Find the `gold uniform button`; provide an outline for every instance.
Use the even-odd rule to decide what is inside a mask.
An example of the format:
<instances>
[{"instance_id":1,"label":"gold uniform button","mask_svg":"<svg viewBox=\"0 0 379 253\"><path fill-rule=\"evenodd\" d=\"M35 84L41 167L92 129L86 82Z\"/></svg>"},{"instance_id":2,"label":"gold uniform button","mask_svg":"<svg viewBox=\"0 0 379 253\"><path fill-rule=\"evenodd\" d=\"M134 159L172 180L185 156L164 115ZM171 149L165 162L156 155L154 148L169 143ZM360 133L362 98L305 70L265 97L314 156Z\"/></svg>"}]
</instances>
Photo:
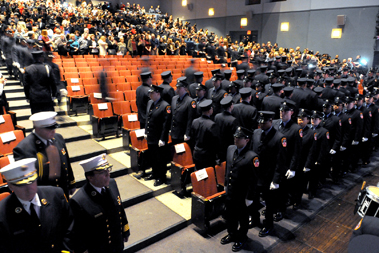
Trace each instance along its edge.
<instances>
[{"instance_id":1,"label":"gold uniform button","mask_svg":"<svg viewBox=\"0 0 379 253\"><path fill-rule=\"evenodd\" d=\"M65 165L65 161L63 164ZM67 168L66 167L66 169L67 169Z\"/></svg>"},{"instance_id":2,"label":"gold uniform button","mask_svg":"<svg viewBox=\"0 0 379 253\"><path fill-rule=\"evenodd\" d=\"M54 248L54 244L53 245L52 243L51 248Z\"/></svg>"},{"instance_id":3,"label":"gold uniform button","mask_svg":"<svg viewBox=\"0 0 379 253\"><path fill-rule=\"evenodd\" d=\"M111 240L109 240L109 244L111 244Z\"/></svg>"},{"instance_id":4,"label":"gold uniform button","mask_svg":"<svg viewBox=\"0 0 379 253\"><path fill-rule=\"evenodd\" d=\"M118 213L121 214L121 212Z\"/></svg>"},{"instance_id":5,"label":"gold uniform button","mask_svg":"<svg viewBox=\"0 0 379 253\"><path fill-rule=\"evenodd\" d=\"M106 222L108 222L108 219L106 219Z\"/></svg>"},{"instance_id":6,"label":"gold uniform button","mask_svg":"<svg viewBox=\"0 0 379 253\"><path fill-rule=\"evenodd\" d=\"M110 230L108 230L108 233L110 233Z\"/></svg>"},{"instance_id":7,"label":"gold uniform button","mask_svg":"<svg viewBox=\"0 0 379 253\"><path fill-rule=\"evenodd\" d=\"M107 228L109 228L109 225L107 225Z\"/></svg>"},{"instance_id":8,"label":"gold uniform button","mask_svg":"<svg viewBox=\"0 0 379 253\"><path fill-rule=\"evenodd\" d=\"M122 220L122 217L120 217L120 220Z\"/></svg>"}]
</instances>

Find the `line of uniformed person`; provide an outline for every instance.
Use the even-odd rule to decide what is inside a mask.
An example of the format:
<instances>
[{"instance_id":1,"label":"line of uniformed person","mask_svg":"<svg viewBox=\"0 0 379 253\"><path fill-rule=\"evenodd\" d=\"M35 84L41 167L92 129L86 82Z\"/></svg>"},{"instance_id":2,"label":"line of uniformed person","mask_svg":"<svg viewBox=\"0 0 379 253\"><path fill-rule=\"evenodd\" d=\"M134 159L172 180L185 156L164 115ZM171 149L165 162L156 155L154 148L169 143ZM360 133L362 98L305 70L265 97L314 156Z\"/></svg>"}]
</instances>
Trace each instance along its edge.
<instances>
[{"instance_id":1,"label":"line of uniformed person","mask_svg":"<svg viewBox=\"0 0 379 253\"><path fill-rule=\"evenodd\" d=\"M253 180L245 182L254 186L241 190L241 199L245 199L249 217L249 228L257 226L261 228L259 236L266 236L272 233L275 223L286 217L286 210L289 205L295 210L301 208L302 195L307 192L309 200L317 196L317 190L330 178L335 184L347 173L356 171L360 166L369 164L370 154L377 145L377 140L379 117L379 96L378 87L373 87L371 82L362 82L369 84L362 95L358 93L358 79L352 71L345 79L331 67L320 71L313 68L281 71L280 75L271 70L267 77L267 66L261 66L256 71L248 70L243 80L225 79L225 74L219 69L212 70L212 78L203 85L202 80L203 72L195 72L196 82L189 85L184 77L177 79L177 95L171 99L171 138L175 144L185 141L189 143L193 153L193 159L197 170L226 161L226 190L241 181L230 175L250 168ZM221 243L235 242L232 250L239 251L246 242L245 219L237 221L231 218L230 214L238 215L238 211L229 208L228 217L229 221L234 222L228 230L228 236L222 239ZM246 139L246 149L253 151L257 159L241 167L235 161L231 146L237 145L239 138ZM263 213L265 217L261 225L259 209L261 200L265 200L266 208ZM164 81L172 74L165 71L162 75ZM236 223L240 223L240 230L236 230ZM142 72L141 77L148 74ZM237 195L233 193L232 200Z\"/></svg>"}]
</instances>

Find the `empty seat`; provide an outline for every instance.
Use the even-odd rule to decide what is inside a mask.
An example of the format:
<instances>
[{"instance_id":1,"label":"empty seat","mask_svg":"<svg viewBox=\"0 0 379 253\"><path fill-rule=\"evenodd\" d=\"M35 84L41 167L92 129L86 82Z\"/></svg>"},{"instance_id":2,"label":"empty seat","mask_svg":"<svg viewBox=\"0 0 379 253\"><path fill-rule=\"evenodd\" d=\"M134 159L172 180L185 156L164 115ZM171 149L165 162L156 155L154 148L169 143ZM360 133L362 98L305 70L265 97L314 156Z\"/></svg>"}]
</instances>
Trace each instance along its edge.
<instances>
[{"instance_id":1,"label":"empty seat","mask_svg":"<svg viewBox=\"0 0 379 253\"><path fill-rule=\"evenodd\" d=\"M0 133L3 133L15 130L19 130L23 131L25 137L25 127L20 126L18 125L14 125L12 119L11 115L9 114L2 114L4 115L0 115Z\"/></svg>"},{"instance_id":2,"label":"empty seat","mask_svg":"<svg viewBox=\"0 0 379 253\"><path fill-rule=\"evenodd\" d=\"M128 83L116 83L117 85L117 90L119 91L123 91L123 92L127 91L131 91L131 85ZM135 94L135 91L134 92Z\"/></svg>"},{"instance_id":3,"label":"empty seat","mask_svg":"<svg viewBox=\"0 0 379 253\"><path fill-rule=\"evenodd\" d=\"M132 112L133 112L137 113L138 112L138 108L136 102L136 100L132 100L130 101L131 107Z\"/></svg>"},{"instance_id":4,"label":"empty seat","mask_svg":"<svg viewBox=\"0 0 379 253\"><path fill-rule=\"evenodd\" d=\"M208 177L200 180L197 179L196 173L200 173L198 171L191 174L191 181L193 189L192 196L191 221L198 227L203 230L207 230L210 226L210 220L211 220L219 216L222 212L224 208L225 195L225 191L218 192L215 175L213 167L209 167L204 169Z\"/></svg>"},{"instance_id":5,"label":"empty seat","mask_svg":"<svg viewBox=\"0 0 379 253\"><path fill-rule=\"evenodd\" d=\"M88 100L89 95L86 95L84 91L84 87L81 85L73 85L67 87L67 93L68 91L67 98L68 98L67 105L67 111L69 115L71 112L75 112L75 115L77 115L78 111L88 111L89 98Z\"/></svg>"},{"instance_id":6,"label":"empty seat","mask_svg":"<svg viewBox=\"0 0 379 253\"><path fill-rule=\"evenodd\" d=\"M186 184L190 183L190 174L194 171L195 165L193 162L191 149L187 143L181 143L172 147L173 158L171 164L171 184L174 190L175 190L179 193L181 190L185 190Z\"/></svg>"},{"instance_id":7,"label":"empty seat","mask_svg":"<svg viewBox=\"0 0 379 253\"><path fill-rule=\"evenodd\" d=\"M66 73L65 71L64 75L65 81L66 79L75 78L79 78L79 74L78 72L74 73L75 72Z\"/></svg>"},{"instance_id":8,"label":"empty seat","mask_svg":"<svg viewBox=\"0 0 379 253\"><path fill-rule=\"evenodd\" d=\"M0 169L6 166L11 163L10 162L8 156L5 156L0 158ZM7 184L4 177L0 174L0 188L2 188L6 186L7 186Z\"/></svg>"},{"instance_id":9,"label":"empty seat","mask_svg":"<svg viewBox=\"0 0 379 253\"><path fill-rule=\"evenodd\" d=\"M134 90L128 90L124 91L124 96L126 101L129 101L136 100L136 91Z\"/></svg>"},{"instance_id":10,"label":"empty seat","mask_svg":"<svg viewBox=\"0 0 379 253\"><path fill-rule=\"evenodd\" d=\"M24 134L22 130L16 130L12 131L0 134L0 152L1 156L12 154L13 150L17 145L18 143L24 139Z\"/></svg>"},{"instance_id":11,"label":"empty seat","mask_svg":"<svg viewBox=\"0 0 379 253\"><path fill-rule=\"evenodd\" d=\"M124 95L122 91L110 91L109 89L108 95L109 93L109 97L113 99L112 102L123 101L124 101Z\"/></svg>"},{"instance_id":12,"label":"empty seat","mask_svg":"<svg viewBox=\"0 0 379 253\"><path fill-rule=\"evenodd\" d=\"M144 134L142 133L137 137L136 131L144 131L141 129L136 130L130 131L130 157L131 169L135 172L142 170L144 171L149 165L150 163L147 158L148 156L148 148L147 141L144 137Z\"/></svg>"},{"instance_id":13,"label":"empty seat","mask_svg":"<svg viewBox=\"0 0 379 253\"><path fill-rule=\"evenodd\" d=\"M92 106L93 112L92 120L91 120L93 132L94 137L98 137L102 136L104 140L104 138L108 135L113 135L115 134L117 138L118 136L118 118L117 116L113 114L111 103L101 103L97 104L93 104Z\"/></svg>"}]
</instances>

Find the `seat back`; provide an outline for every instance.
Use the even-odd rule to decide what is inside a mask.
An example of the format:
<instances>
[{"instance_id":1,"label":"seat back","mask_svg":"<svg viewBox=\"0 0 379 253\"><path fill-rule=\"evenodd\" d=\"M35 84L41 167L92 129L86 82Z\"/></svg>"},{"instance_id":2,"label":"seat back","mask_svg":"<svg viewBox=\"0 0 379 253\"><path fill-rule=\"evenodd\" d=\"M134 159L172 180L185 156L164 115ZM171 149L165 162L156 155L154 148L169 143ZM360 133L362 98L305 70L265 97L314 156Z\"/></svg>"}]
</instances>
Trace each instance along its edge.
<instances>
[{"instance_id":1,"label":"seat back","mask_svg":"<svg viewBox=\"0 0 379 253\"><path fill-rule=\"evenodd\" d=\"M226 161L225 161L220 164L222 165L216 165L215 167L217 182L218 184L224 186L225 184L225 175L226 165Z\"/></svg>"},{"instance_id":2,"label":"seat back","mask_svg":"<svg viewBox=\"0 0 379 253\"><path fill-rule=\"evenodd\" d=\"M111 98L115 99L114 102L124 101L124 93L121 91L109 91L108 93Z\"/></svg>"},{"instance_id":3,"label":"seat back","mask_svg":"<svg viewBox=\"0 0 379 253\"><path fill-rule=\"evenodd\" d=\"M176 144L178 145L184 145L185 151L185 152L178 153L174 152L173 158L173 162L174 162L183 166L185 166L192 165L193 163L192 155L191 150L188 144L186 143ZM173 148L175 148L174 146Z\"/></svg>"},{"instance_id":4,"label":"seat back","mask_svg":"<svg viewBox=\"0 0 379 253\"><path fill-rule=\"evenodd\" d=\"M207 198L219 192L217 190L216 180L213 167L212 167L205 168L206 172L207 172L208 178L198 181L196 177L196 172L191 173L191 181L193 188L193 192L198 194L206 198Z\"/></svg>"},{"instance_id":5,"label":"seat back","mask_svg":"<svg viewBox=\"0 0 379 253\"><path fill-rule=\"evenodd\" d=\"M10 195L10 193L8 192L2 192L4 193L0 193L0 201L1 201L6 198L6 197Z\"/></svg>"},{"instance_id":6,"label":"seat back","mask_svg":"<svg viewBox=\"0 0 379 253\"><path fill-rule=\"evenodd\" d=\"M100 119L103 118L110 117L114 116L112 109L111 103L102 103L100 104L105 104L107 105L107 109L104 109L100 110L99 108L99 104L93 104L93 115Z\"/></svg>"},{"instance_id":7,"label":"seat back","mask_svg":"<svg viewBox=\"0 0 379 253\"><path fill-rule=\"evenodd\" d=\"M138 113L126 113L122 115L123 125L124 128L130 130L135 130L140 128L140 124L138 120ZM137 121L129 121L129 115L135 115L137 117Z\"/></svg>"},{"instance_id":8,"label":"seat back","mask_svg":"<svg viewBox=\"0 0 379 253\"><path fill-rule=\"evenodd\" d=\"M67 95L68 97L75 96L83 96L85 95L84 91L84 87L81 85L75 85L71 86L67 86Z\"/></svg>"},{"instance_id":9,"label":"seat back","mask_svg":"<svg viewBox=\"0 0 379 253\"><path fill-rule=\"evenodd\" d=\"M119 115L125 114L127 113L131 113L130 101L116 101L116 102L112 102L113 110L114 114Z\"/></svg>"},{"instance_id":10,"label":"seat back","mask_svg":"<svg viewBox=\"0 0 379 253\"><path fill-rule=\"evenodd\" d=\"M2 114L4 115L0 115L1 118L2 116L5 122L1 123L0 124L0 133L1 133L7 132L15 130L14 127L11 116L10 114Z\"/></svg>"},{"instance_id":11,"label":"seat back","mask_svg":"<svg viewBox=\"0 0 379 253\"><path fill-rule=\"evenodd\" d=\"M147 141L143 136L138 138L137 137L135 131L131 131L130 134L131 144L133 148L136 148L140 150L144 150L148 148Z\"/></svg>"},{"instance_id":12,"label":"seat back","mask_svg":"<svg viewBox=\"0 0 379 253\"><path fill-rule=\"evenodd\" d=\"M136 100L136 91L134 90L127 90L125 91L124 92L125 100L129 101Z\"/></svg>"},{"instance_id":13,"label":"seat back","mask_svg":"<svg viewBox=\"0 0 379 253\"><path fill-rule=\"evenodd\" d=\"M138 112L138 108L136 102L136 100L132 100L130 101L131 107L132 112Z\"/></svg>"},{"instance_id":14,"label":"seat back","mask_svg":"<svg viewBox=\"0 0 379 253\"><path fill-rule=\"evenodd\" d=\"M3 156L5 157L1 157L0 160L0 169L10 164L10 162L8 156ZM5 185L7 184L5 180L1 174L0 175L0 187Z\"/></svg>"},{"instance_id":15,"label":"seat back","mask_svg":"<svg viewBox=\"0 0 379 253\"><path fill-rule=\"evenodd\" d=\"M20 141L24 139L24 135L22 130L15 130L9 132L13 132L16 138L17 139L4 143L0 138L0 153L4 155L10 154L14 151L13 150L17 145ZM5 134L7 133L2 133Z\"/></svg>"}]
</instances>

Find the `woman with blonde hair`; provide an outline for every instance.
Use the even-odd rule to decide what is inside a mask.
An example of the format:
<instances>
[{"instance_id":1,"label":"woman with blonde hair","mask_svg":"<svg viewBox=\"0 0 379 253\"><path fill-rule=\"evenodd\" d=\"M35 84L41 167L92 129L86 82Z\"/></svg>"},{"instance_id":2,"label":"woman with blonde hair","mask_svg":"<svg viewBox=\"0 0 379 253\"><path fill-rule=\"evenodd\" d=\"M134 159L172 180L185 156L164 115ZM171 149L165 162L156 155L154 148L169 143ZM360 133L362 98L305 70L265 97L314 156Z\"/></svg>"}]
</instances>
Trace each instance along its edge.
<instances>
[{"instance_id":1,"label":"woman with blonde hair","mask_svg":"<svg viewBox=\"0 0 379 253\"><path fill-rule=\"evenodd\" d=\"M107 49L108 43L106 41L106 36L102 35L98 41L99 49L99 55L104 56L107 54Z\"/></svg>"}]
</instances>

